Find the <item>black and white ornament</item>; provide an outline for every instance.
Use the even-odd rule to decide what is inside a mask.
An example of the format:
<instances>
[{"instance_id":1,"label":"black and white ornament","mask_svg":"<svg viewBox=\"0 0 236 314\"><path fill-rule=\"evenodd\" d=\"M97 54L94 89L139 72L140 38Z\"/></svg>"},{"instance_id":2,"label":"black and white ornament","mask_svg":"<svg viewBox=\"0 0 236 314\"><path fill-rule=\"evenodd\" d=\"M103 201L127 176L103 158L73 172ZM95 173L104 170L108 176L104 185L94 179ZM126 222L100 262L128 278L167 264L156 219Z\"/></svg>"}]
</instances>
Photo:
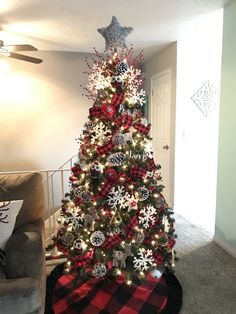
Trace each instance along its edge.
<instances>
[{"instance_id":1,"label":"black and white ornament","mask_svg":"<svg viewBox=\"0 0 236 314\"><path fill-rule=\"evenodd\" d=\"M74 249L80 252L81 253L85 251L87 247L87 244L81 239L76 239L73 244Z\"/></svg>"},{"instance_id":2,"label":"black and white ornament","mask_svg":"<svg viewBox=\"0 0 236 314\"><path fill-rule=\"evenodd\" d=\"M83 203L87 203L91 200L92 196L90 192L86 191L85 191L81 193L81 198Z\"/></svg>"},{"instance_id":3,"label":"black and white ornament","mask_svg":"<svg viewBox=\"0 0 236 314\"><path fill-rule=\"evenodd\" d=\"M94 178L99 178L99 177L102 173L102 168L100 164L96 162L92 164L90 168L91 177Z\"/></svg>"},{"instance_id":4,"label":"black and white ornament","mask_svg":"<svg viewBox=\"0 0 236 314\"><path fill-rule=\"evenodd\" d=\"M121 75L116 75L112 76L112 81L111 79L112 84L117 85L115 84L120 84L118 85L122 84L123 80Z\"/></svg>"},{"instance_id":5,"label":"black and white ornament","mask_svg":"<svg viewBox=\"0 0 236 314\"><path fill-rule=\"evenodd\" d=\"M84 128L86 130L90 130L92 128L93 124L89 119L86 123L85 121Z\"/></svg>"},{"instance_id":6,"label":"black and white ornament","mask_svg":"<svg viewBox=\"0 0 236 314\"><path fill-rule=\"evenodd\" d=\"M68 231L64 233L60 238L61 244L66 248L68 248L72 247L74 240L74 236L72 232L68 232Z\"/></svg>"},{"instance_id":7,"label":"black and white ornament","mask_svg":"<svg viewBox=\"0 0 236 314\"><path fill-rule=\"evenodd\" d=\"M144 243L143 242L145 238L145 234L144 236L143 232L138 232L135 236L136 241L140 243Z\"/></svg>"},{"instance_id":8,"label":"black and white ornament","mask_svg":"<svg viewBox=\"0 0 236 314\"><path fill-rule=\"evenodd\" d=\"M115 153L110 156L109 156L107 160L110 165L115 166L120 166L124 164L125 160L125 156L122 152L119 152Z\"/></svg>"},{"instance_id":9,"label":"black and white ornament","mask_svg":"<svg viewBox=\"0 0 236 314\"><path fill-rule=\"evenodd\" d=\"M140 201L145 201L149 196L149 191L148 189L144 187L141 187L137 189L138 195L139 202Z\"/></svg>"},{"instance_id":10,"label":"black and white ornament","mask_svg":"<svg viewBox=\"0 0 236 314\"><path fill-rule=\"evenodd\" d=\"M115 133L117 134L114 134L113 139L112 137L113 142L117 145L122 145L126 142L125 141L123 134L119 133Z\"/></svg>"},{"instance_id":11,"label":"black and white ornament","mask_svg":"<svg viewBox=\"0 0 236 314\"><path fill-rule=\"evenodd\" d=\"M97 278L100 278L105 276L107 271L106 268L106 266L102 263L99 263L95 264L93 269L92 272L93 276Z\"/></svg>"},{"instance_id":12,"label":"black and white ornament","mask_svg":"<svg viewBox=\"0 0 236 314\"><path fill-rule=\"evenodd\" d=\"M90 238L90 241L93 246L98 247L102 245L105 241L105 236L103 232L98 230L98 231L93 232L93 233Z\"/></svg>"},{"instance_id":13,"label":"black and white ornament","mask_svg":"<svg viewBox=\"0 0 236 314\"><path fill-rule=\"evenodd\" d=\"M127 72L129 67L127 62L124 60L125 61L120 61L116 66L116 71L117 75L123 75Z\"/></svg>"}]
</instances>

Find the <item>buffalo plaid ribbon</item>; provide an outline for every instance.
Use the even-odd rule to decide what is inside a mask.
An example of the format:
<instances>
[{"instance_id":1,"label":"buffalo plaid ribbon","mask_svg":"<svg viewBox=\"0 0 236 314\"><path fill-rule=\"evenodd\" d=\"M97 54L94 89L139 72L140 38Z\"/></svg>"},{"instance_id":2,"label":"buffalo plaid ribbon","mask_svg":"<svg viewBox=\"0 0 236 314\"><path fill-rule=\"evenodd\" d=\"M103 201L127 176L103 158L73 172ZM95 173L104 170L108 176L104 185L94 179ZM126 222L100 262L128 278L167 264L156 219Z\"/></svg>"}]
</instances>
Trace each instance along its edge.
<instances>
[{"instance_id":1,"label":"buffalo plaid ribbon","mask_svg":"<svg viewBox=\"0 0 236 314\"><path fill-rule=\"evenodd\" d=\"M131 177L138 178L143 178L145 175L147 171L147 170L137 166L133 166L131 169L130 173Z\"/></svg>"},{"instance_id":2,"label":"buffalo plaid ribbon","mask_svg":"<svg viewBox=\"0 0 236 314\"><path fill-rule=\"evenodd\" d=\"M148 125L147 126L139 122L137 122L133 124L134 128L140 132L146 135L148 134L150 130L150 126L151 126L150 124Z\"/></svg>"},{"instance_id":3,"label":"buffalo plaid ribbon","mask_svg":"<svg viewBox=\"0 0 236 314\"><path fill-rule=\"evenodd\" d=\"M54 311L54 314L110 314L153 314L162 313L168 305L168 299L170 292L167 280L164 275L159 279L154 278L149 274L145 283L138 280L134 279L132 285L128 286L124 281L123 275L114 280L108 280L91 278L86 280L80 280L75 286L74 282L76 274L71 274L69 275L63 275L58 279L53 291L52 300L52 307ZM172 311L167 313L175 314L179 311Z\"/></svg>"},{"instance_id":4,"label":"buffalo plaid ribbon","mask_svg":"<svg viewBox=\"0 0 236 314\"><path fill-rule=\"evenodd\" d=\"M85 255L81 256L76 256L75 261L76 259L76 263L78 267L87 266L90 264L91 264L91 260L93 256L93 252L87 252Z\"/></svg>"},{"instance_id":5,"label":"buffalo plaid ribbon","mask_svg":"<svg viewBox=\"0 0 236 314\"><path fill-rule=\"evenodd\" d=\"M149 159L147 163L148 170L151 171L156 169L157 168L155 163L154 160L155 159Z\"/></svg>"},{"instance_id":6,"label":"buffalo plaid ribbon","mask_svg":"<svg viewBox=\"0 0 236 314\"><path fill-rule=\"evenodd\" d=\"M124 95L124 93L122 92L118 94L119 93L115 92L112 98L111 103L113 105L116 107L119 106L123 99Z\"/></svg>"},{"instance_id":7,"label":"buffalo plaid ribbon","mask_svg":"<svg viewBox=\"0 0 236 314\"><path fill-rule=\"evenodd\" d=\"M133 118L132 116L127 114L123 114L121 118L122 122L122 127L123 125L124 129L129 129L131 126L133 122Z\"/></svg>"},{"instance_id":8,"label":"buffalo plaid ribbon","mask_svg":"<svg viewBox=\"0 0 236 314\"><path fill-rule=\"evenodd\" d=\"M114 146L115 145L112 141L111 139L110 141L101 146L99 146L96 148L97 152L99 155L103 155L111 151L111 150Z\"/></svg>"},{"instance_id":9,"label":"buffalo plaid ribbon","mask_svg":"<svg viewBox=\"0 0 236 314\"><path fill-rule=\"evenodd\" d=\"M95 107L91 107L89 110L89 115L92 117L98 117L98 118L102 116L102 112L101 107L97 106L93 106Z\"/></svg>"},{"instance_id":10,"label":"buffalo plaid ribbon","mask_svg":"<svg viewBox=\"0 0 236 314\"><path fill-rule=\"evenodd\" d=\"M125 234L128 238L132 237L134 229L138 224L138 220L136 215L134 216L133 216L128 224L125 229Z\"/></svg>"},{"instance_id":11,"label":"buffalo plaid ribbon","mask_svg":"<svg viewBox=\"0 0 236 314\"><path fill-rule=\"evenodd\" d=\"M121 238L119 235L112 235L114 236L109 236L106 240L103 245L103 247L107 249L111 249L119 245L122 239Z\"/></svg>"},{"instance_id":12,"label":"buffalo plaid ribbon","mask_svg":"<svg viewBox=\"0 0 236 314\"><path fill-rule=\"evenodd\" d=\"M100 195L103 197L106 197L109 193L114 183L114 181L112 181L106 180L102 186L100 191L99 194Z\"/></svg>"}]
</instances>

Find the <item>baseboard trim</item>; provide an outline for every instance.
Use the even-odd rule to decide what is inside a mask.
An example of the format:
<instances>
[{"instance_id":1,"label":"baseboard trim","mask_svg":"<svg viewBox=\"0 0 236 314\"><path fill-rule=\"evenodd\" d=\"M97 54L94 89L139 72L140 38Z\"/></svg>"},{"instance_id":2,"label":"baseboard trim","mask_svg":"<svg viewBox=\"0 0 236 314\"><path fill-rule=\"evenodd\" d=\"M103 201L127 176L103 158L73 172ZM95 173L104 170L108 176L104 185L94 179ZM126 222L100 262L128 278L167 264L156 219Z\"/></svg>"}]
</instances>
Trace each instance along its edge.
<instances>
[{"instance_id":1,"label":"baseboard trim","mask_svg":"<svg viewBox=\"0 0 236 314\"><path fill-rule=\"evenodd\" d=\"M226 243L223 241L219 239L215 236L214 235L213 240L214 242L227 252L235 258L236 258L236 250L234 249Z\"/></svg>"}]
</instances>

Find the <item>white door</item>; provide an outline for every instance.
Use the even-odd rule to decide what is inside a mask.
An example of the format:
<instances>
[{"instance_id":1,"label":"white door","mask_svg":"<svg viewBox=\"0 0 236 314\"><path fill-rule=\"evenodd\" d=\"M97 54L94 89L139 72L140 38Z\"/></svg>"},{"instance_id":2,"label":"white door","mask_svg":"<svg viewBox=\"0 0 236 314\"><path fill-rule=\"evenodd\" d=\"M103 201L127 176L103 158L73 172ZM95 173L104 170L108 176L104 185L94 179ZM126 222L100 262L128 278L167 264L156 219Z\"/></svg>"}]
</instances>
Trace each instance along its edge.
<instances>
[{"instance_id":1,"label":"white door","mask_svg":"<svg viewBox=\"0 0 236 314\"><path fill-rule=\"evenodd\" d=\"M170 198L170 184L171 180L170 165L170 153L171 149L173 149L170 145L170 129L171 100L171 71L167 70L158 74L153 77L151 82L152 86L151 109L151 134L153 141L154 159L156 163L161 165L161 169L162 181L165 188L163 192L165 198L167 202L170 206L173 206L173 199Z\"/></svg>"}]
</instances>

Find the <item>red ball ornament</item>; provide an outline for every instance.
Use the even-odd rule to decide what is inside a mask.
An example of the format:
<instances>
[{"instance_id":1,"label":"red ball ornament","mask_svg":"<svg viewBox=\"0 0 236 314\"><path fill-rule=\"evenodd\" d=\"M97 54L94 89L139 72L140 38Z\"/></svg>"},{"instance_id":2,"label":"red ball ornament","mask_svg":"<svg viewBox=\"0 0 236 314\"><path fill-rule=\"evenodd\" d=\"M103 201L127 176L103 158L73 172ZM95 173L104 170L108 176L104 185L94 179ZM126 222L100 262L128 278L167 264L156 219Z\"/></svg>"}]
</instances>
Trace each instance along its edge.
<instances>
[{"instance_id":1,"label":"red ball ornament","mask_svg":"<svg viewBox=\"0 0 236 314\"><path fill-rule=\"evenodd\" d=\"M112 168L110 168L106 170L105 173L106 178L110 181L114 181L116 180L118 175L117 174L116 170Z\"/></svg>"},{"instance_id":2,"label":"red ball ornament","mask_svg":"<svg viewBox=\"0 0 236 314\"><path fill-rule=\"evenodd\" d=\"M116 111L115 107L113 105L105 104L101 106L103 112L107 117L112 118Z\"/></svg>"}]
</instances>

